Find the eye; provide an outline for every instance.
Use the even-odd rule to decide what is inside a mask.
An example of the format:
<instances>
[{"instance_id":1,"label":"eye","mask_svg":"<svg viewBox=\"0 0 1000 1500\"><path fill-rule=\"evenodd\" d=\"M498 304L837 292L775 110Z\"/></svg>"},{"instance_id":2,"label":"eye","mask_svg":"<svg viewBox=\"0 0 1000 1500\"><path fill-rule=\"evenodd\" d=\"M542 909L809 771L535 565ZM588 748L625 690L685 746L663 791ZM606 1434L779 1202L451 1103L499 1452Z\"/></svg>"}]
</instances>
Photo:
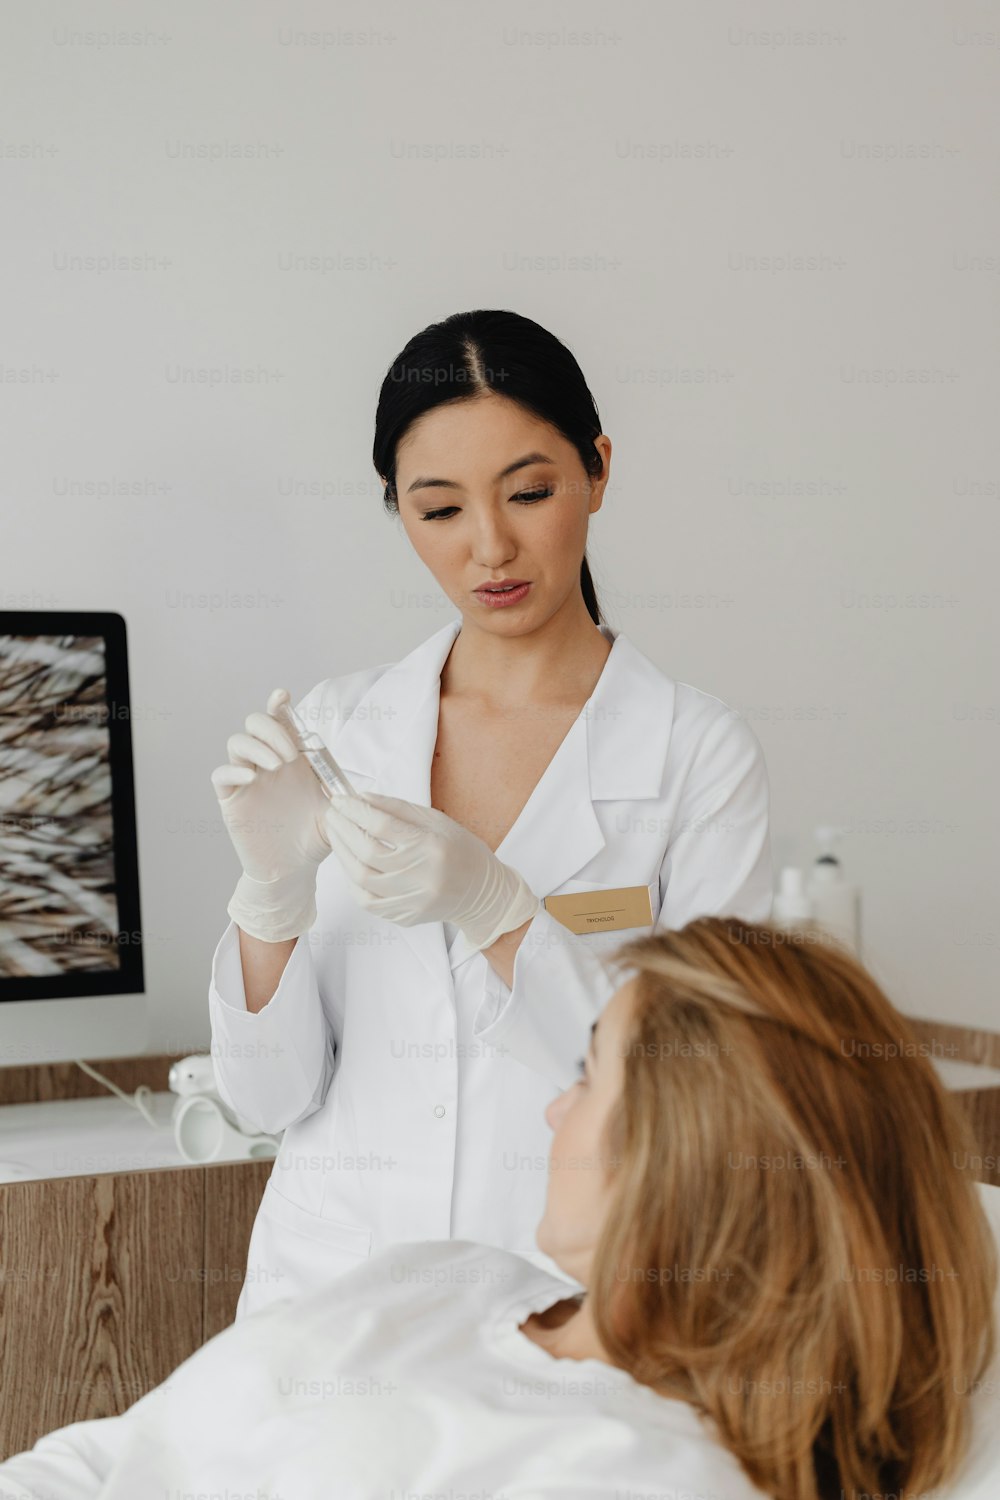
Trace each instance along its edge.
<instances>
[{"instance_id":1,"label":"eye","mask_svg":"<svg viewBox=\"0 0 1000 1500\"><path fill-rule=\"evenodd\" d=\"M579 1076L576 1082L583 1083L587 1083L587 1070L585 1057L577 1060L576 1067Z\"/></svg>"},{"instance_id":2,"label":"eye","mask_svg":"<svg viewBox=\"0 0 1000 1500\"><path fill-rule=\"evenodd\" d=\"M533 504L540 500L549 496L553 493L551 489L542 488L541 490L521 492L511 497L511 499L524 504Z\"/></svg>"},{"instance_id":3,"label":"eye","mask_svg":"<svg viewBox=\"0 0 1000 1500\"><path fill-rule=\"evenodd\" d=\"M522 504L530 505L550 496L554 492L546 487L537 490L520 492L510 497L512 501ZM446 518L458 508L455 507L447 507L425 513L419 518L425 521Z\"/></svg>"}]
</instances>

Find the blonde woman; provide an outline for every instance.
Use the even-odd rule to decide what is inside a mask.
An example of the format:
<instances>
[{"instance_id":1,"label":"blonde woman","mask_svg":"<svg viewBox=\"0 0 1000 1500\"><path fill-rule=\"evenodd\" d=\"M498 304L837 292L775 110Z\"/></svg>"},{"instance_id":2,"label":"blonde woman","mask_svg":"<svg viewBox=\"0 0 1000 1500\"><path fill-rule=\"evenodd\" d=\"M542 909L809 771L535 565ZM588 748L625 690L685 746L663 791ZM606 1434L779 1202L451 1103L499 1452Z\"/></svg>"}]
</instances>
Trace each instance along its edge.
<instances>
[{"instance_id":1,"label":"blonde woman","mask_svg":"<svg viewBox=\"0 0 1000 1500\"><path fill-rule=\"evenodd\" d=\"M124 1415L63 1429L0 1468L0 1496L114 1500L204 1489L314 1497L481 1491L522 1499L698 1494L717 1500L836 1500L864 1496L916 1497L955 1478L966 1456L975 1388L993 1356L996 1247L968 1170L968 1131L906 1025L870 975L841 948L793 941L770 926L706 917L678 931L643 935L618 951L631 973L598 1018L579 1080L546 1109L552 1136L548 1194L537 1242L585 1291L568 1297L566 1282L505 1249L455 1240L398 1244L315 1292L283 1300L233 1324ZM988 1442L966 1464L963 1500L1000 1491L994 1413L980 1411L976 1432Z\"/></svg>"}]
</instances>

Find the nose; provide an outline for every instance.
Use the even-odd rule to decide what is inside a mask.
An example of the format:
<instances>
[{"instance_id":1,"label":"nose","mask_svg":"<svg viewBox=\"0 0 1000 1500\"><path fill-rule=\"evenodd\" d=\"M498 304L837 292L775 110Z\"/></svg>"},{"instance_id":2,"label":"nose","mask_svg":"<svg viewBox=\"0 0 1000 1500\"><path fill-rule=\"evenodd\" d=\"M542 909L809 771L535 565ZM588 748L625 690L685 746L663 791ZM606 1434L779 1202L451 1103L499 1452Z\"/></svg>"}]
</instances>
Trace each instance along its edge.
<instances>
[{"instance_id":1,"label":"nose","mask_svg":"<svg viewBox=\"0 0 1000 1500\"><path fill-rule=\"evenodd\" d=\"M488 504L478 508L475 518L471 549L475 563L484 569L493 570L505 566L516 553L516 548L512 543L507 531L503 514Z\"/></svg>"}]
</instances>

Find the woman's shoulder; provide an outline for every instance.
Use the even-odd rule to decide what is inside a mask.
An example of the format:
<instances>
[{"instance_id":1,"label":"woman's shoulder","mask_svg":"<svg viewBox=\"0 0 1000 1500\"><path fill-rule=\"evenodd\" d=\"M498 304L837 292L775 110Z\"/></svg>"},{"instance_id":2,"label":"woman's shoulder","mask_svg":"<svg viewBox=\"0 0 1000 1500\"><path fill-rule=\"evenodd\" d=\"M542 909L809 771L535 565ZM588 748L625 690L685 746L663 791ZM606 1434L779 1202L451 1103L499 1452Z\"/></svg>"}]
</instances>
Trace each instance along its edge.
<instances>
[{"instance_id":1,"label":"woman's shoulder","mask_svg":"<svg viewBox=\"0 0 1000 1500\"><path fill-rule=\"evenodd\" d=\"M405 698L421 691L424 684L440 673L440 668L457 631L459 622L451 620L401 656L325 678L313 686L297 706L298 711L317 731L332 734L339 724L359 710L363 718L366 709L365 700L371 695L375 701L371 706L372 713L385 712L384 704L377 702L379 698ZM383 677L388 677L384 692L373 692Z\"/></svg>"},{"instance_id":2,"label":"woman's shoulder","mask_svg":"<svg viewBox=\"0 0 1000 1500\"><path fill-rule=\"evenodd\" d=\"M699 726L707 730L713 726L745 721L740 708L712 693L680 679L675 679L675 719L691 726Z\"/></svg>"},{"instance_id":3,"label":"woman's shoulder","mask_svg":"<svg viewBox=\"0 0 1000 1500\"><path fill-rule=\"evenodd\" d=\"M378 680L396 663L384 662L375 666L363 668L322 679L309 690L296 706L298 712L311 729L321 733L325 730L330 733L352 714Z\"/></svg>"},{"instance_id":4,"label":"woman's shoulder","mask_svg":"<svg viewBox=\"0 0 1000 1500\"><path fill-rule=\"evenodd\" d=\"M678 679L673 681L673 713L668 758L673 764L674 775L698 768L712 778L739 776L755 767L764 770L764 751L744 706L737 707L714 694Z\"/></svg>"},{"instance_id":5,"label":"woman's shoulder","mask_svg":"<svg viewBox=\"0 0 1000 1500\"><path fill-rule=\"evenodd\" d=\"M641 692L644 700L659 704L670 703L674 727L698 736L736 724L746 724L742 710L714 694L672 674L669 670L651 657L628 636L624 636L626 670L630 674L627 679L630 688Z\"/></svg>"}]
</instances>

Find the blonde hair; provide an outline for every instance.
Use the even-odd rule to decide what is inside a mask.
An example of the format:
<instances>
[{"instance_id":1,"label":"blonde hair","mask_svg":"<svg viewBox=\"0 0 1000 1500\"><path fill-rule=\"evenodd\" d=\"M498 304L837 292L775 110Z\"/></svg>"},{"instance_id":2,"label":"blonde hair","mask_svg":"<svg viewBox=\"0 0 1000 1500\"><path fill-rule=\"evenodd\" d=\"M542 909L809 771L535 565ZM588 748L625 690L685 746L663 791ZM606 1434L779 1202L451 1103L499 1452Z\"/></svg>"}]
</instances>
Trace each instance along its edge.
<instances>
[{"instance_id":1,"label":"blonde hair","mask_svg":"<svg viewBox=\"0 0 1000 1500\"><path fill-rule=\"evenodd\" d=\"M754 1484L784 1500L818 1500L890 1492L901 1497L928 1490L953 1475L968 1443L968 1391L993 1357L997 1251L967 1163L975 1149L968 1126L942 1087L921 1043L866 969L837 943L793 936L772 926L714 917L626 942L609 961L635 970L623 1092L611 1124L615 1195L593 1260L588 1292L598 1333L609 1355L640 1382L690 1402L706 1415Z\"/></svg>"}]
</instances>

